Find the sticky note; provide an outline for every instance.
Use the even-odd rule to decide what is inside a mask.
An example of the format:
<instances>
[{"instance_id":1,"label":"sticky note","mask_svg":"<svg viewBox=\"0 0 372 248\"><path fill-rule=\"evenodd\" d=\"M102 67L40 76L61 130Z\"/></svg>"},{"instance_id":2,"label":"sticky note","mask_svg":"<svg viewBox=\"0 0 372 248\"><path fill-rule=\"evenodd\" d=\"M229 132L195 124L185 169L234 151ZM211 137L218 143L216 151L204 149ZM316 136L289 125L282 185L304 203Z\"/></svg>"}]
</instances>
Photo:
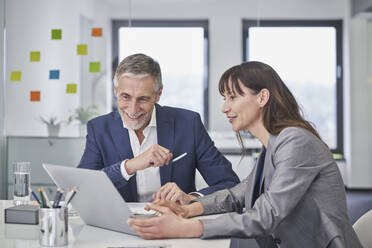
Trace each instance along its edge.
<instances>
[{"instance_id":1,"label":"sticky note","mask_svg":"<svg viewBox=\"0 0 372 248\"><path fill-rule=\"evenodd\" d=\"M77 54L80 55L87 55L88 53L88 45L86 44L78 44L77 47Z\"/></svg>"},{"instance_id":2,"label":"sticky note","mask_svg":"<svg viewBox=\"0 0 372 248\"><path fill-rule=\"evenodd\" d=\"M90 64L89 71L92 72L100 72L100 62L90 62Z\"/></svg>"},{"instance_id":3,"label":"sticky note","mask_svg":"<svg viewBox=\"0 0 372 248\"><path fill-rule=\"evenodd\" d=\"M58 70L50 70L49 73L49 79L59 79L60 77L60 71Z\"/></svg>"},{"instance_id":4,"label":"sticky note","mask_svg":"<svg viewBox=\"0 0 372 248\"><path fill-rule=\"evenodd\" d=\"M66 87L66 93L75 94L77 93L77 84L67 84Z\"/></svg>"},{"instance_id":5,"label":"sticky note","mask_svg":"<svg viewBox=\"0 0 372 248\"><path fill-rule=\"evenodd\" d=\"M34 52L30 52L30 61L32 62L36 62L40 61L40 52L38 51L32 51Z\"/></svg>"},{"instance_id":6,"label":"sticky note","mask_svg":"<svg viewBox=\"0 0 372 248\"><path fill-rule=\"evenodd\" d=\"M102 28L99 28L95 27L97 28L92 28L92 36L95 37L102 37Z\"/></svg>"},{"instance_id":7,"label":"sticky note","mask_svg":"<svg viewBox=\"0 0 372 248\"><path fill-rule=\"evenodd\" d=\"M30 101L33 102L40 101L40 91L30 91Z\"/></svg>"},{"instance_id":8,"label":"sticky note","mask_svg":"<svg viewBox=\"0 0 372 248\"><path fill-rule=\"evenodd\" d=\"M12 71L10 77L10 81L21 81L21 71Z\"/></svg>"},{"instance_id":9,"label":"sticky note","mask_svg":"<svg viewBox=\"0 0 372 248\"><path fill-rule=\"evenodd\" d=\"M60 29L52 29L51 32L51 39L54 40L61 40L62 38L62 30Z\"/></svg>"}]
</instances>

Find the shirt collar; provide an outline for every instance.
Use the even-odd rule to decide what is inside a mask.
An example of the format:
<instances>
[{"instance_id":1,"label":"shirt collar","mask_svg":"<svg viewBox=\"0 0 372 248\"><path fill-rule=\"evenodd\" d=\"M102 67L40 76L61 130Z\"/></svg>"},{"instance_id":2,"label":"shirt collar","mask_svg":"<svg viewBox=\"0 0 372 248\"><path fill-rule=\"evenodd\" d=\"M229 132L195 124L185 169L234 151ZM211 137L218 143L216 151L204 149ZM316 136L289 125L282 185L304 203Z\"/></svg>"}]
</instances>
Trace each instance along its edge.
<instances>
[{"instance_id":1,"label":"shirt collar","mask_svg":"<svg viewBox=\"0 0 372 248\"><path fill-rule=\"evenodd\" d=\"M156 115L156 108L154 105L153 110L151 116L150 122L149 123L147 127L145 128L150 127L155 127L157 126ZM122 123L123 121L123 127L127 129L131 129L129 128L128 128L123 119Z\"/></svg>"}]
</instances>

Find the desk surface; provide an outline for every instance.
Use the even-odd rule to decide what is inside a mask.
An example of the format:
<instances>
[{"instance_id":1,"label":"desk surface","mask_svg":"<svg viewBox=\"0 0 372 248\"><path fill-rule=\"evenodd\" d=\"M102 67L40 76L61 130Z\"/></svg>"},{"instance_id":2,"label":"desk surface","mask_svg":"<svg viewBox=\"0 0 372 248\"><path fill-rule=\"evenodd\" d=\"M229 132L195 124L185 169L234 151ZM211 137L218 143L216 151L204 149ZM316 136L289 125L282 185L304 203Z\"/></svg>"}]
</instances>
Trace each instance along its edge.
<instances>
[{"instance_id":1,"label":"desk surface","mask_svg":"<svg viewBox=\"0 0 372 248\"><path fill-rule=\"evenodd\" d=\"M228 239L205 240L197 239L175 239L153 240L144 240L138 237L91 226L87 225L78 217L69 217L69 245L66 247L88 247L92 248L97 247L103 248L110 247L126 247L130 246L134 247L138 246L141 247L145 246L158 245L175 248L176 247L183 248L196 247L204 248L208 247L219 248L226 248L230 246L230 240ZM39 225L29 225L7 224L4 223L4 209L12 205L12 201L0 200L1 211L0 216L1 221L0 226L0 243L2 248L29 248L40 247L38 239L39 235Z\"/></svg>"}]
</instances>

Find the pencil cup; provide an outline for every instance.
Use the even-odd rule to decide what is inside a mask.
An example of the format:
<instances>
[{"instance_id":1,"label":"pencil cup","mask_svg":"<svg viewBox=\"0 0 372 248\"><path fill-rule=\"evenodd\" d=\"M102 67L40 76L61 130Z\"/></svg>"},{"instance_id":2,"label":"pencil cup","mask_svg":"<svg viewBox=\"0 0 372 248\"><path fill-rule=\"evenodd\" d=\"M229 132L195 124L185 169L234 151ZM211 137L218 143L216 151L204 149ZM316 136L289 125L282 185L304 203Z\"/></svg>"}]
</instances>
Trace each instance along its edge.
<instances>
[{"instance_id":1,"label":"pencil cup","mask_svg":"<svg viewBox=\"0 0 372 248\"><path fill-rule=\"evenodd\" d=\"M40 208L39 213L40 232L39 241L41 246L64 246L68 244L68 212L67 208Z\"/></svg>"}]
</instances>

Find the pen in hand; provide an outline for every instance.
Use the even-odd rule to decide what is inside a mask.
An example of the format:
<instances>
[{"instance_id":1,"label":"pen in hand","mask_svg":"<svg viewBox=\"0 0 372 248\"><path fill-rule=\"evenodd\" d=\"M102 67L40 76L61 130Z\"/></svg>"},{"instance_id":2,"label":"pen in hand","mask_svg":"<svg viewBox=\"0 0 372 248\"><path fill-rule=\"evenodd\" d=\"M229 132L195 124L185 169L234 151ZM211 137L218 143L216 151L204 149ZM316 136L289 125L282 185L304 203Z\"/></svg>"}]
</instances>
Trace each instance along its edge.
<instances>
[{"instance_id":1,"label":"pen in hand","mask_svg":"<svg viewBox=\"0 0 372 248\"><path fill-rule=\"evenodd\" d=\"M175 162L179 160L188 154L186 153L188 152L186 152L182 154L172 160L172 162Z\"/></svg>"}]
</instances>

